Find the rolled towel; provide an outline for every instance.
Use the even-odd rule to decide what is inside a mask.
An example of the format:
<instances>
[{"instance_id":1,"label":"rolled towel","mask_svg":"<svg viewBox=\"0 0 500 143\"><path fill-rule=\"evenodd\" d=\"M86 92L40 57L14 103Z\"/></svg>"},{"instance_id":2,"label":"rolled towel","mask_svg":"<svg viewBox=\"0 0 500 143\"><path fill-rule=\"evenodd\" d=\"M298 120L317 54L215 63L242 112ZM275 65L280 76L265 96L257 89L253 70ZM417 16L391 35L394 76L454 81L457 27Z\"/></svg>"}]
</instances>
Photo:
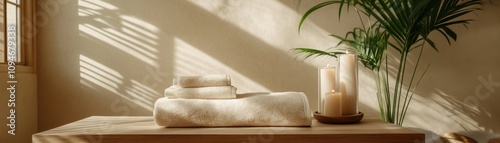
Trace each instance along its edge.
<instances>
[{"instance_id":1,"label":"rolled towel","mask_svg":"<svg viewBox=\"0 0 500 143\"><path fill-rule=\"evenodd\" d=\"M236 88L232 86L218 86L208 87L188 88L183 88L175 86L172 86L166 89L165 90L165 96L170 98L173 97L179 98L198 99L227 99L236 98Z\"/></svg>"},{"instance_id":2,"label":"rolled towel","mask_svg":"<svg viewBox=\"0 0 500 143\"><path fill-rule=\"evenodd\" d=\"M219 86L230 86L231 84L231 80L229 76L227 75L213 74L215 75L195 76L180 76L176 78L173 79L173 84L177 86L186 88L197 87Z\"/></svg>"},{"instance_id":3,"label":"rolled towel","mask_svg":"<svg viewBox=\"0 0 500 143\"><path fill-rule=\"evenodd\" d=\"M298 92L276 92L274 93L258 93L242 96L238 95L238 99L220 100L190 99L176 99L160 98L155 102L153 114L156 124L160 126L173 127L210 127L233 126L311 126L311 115L307 98L304 93Z\"/></svg>"}]
</instances>

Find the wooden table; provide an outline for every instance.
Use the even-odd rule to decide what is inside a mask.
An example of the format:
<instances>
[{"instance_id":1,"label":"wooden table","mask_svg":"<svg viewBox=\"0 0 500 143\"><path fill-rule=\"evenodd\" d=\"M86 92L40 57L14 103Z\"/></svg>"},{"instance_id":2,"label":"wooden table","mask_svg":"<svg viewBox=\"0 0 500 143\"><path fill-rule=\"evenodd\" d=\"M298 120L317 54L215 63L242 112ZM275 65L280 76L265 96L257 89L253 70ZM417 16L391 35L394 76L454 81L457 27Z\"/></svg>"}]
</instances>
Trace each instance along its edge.
<instances>
[{"instance_id":1,"label":"wooden table","mask_svg":"<svg viewBox=\"0 0 500 143\"><path fill-rule=\"evenodd\" d=\"M296 143L338 142L341 143L353 143L358 142L362 143L373 142L387 143L398 142L398 143L405 142L411 143L424 142L425 138L425 134L417 132L376 119L364 119L358 124L335 125L318 123L315 119L311 127L234 127L212 128L166 128L155 125L152 116L93 116L84 119L42 132L33 135L32 139L34 143L50 143L73 142L106 143L136 143L143 142L158 143L162 142L199 143L216 142L259 143L272 143L276 142Z\"/></svg>"}]
</instances>

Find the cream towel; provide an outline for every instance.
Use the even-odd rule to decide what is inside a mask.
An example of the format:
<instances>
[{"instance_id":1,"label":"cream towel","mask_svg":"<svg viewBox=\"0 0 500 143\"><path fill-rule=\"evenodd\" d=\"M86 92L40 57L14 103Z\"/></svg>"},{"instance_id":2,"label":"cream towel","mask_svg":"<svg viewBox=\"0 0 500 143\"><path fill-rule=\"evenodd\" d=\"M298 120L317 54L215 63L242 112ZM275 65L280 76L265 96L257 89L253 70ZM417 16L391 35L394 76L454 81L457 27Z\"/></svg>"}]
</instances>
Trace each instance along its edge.
<instances>
[{"instance_id":1,"label":"cream towel","mask_svg":"<svg viewBox=\"0 0 500 143\"><path fill-rule=\"evenodd\" d=\"M195 76L180 76L176 78L173 79L173 85L186 88L195 87L199 87L218 86L230 86L231 84L231 80L229 76L227 75L213 74L215 75Z\"/></svg>"},{"instance_id":2,"label":"cream towel","mask_svg":"<svg viewBox=\"0 0 500 143\"><path fill-rule=\"evenodd\" d=\"M256 93L244 95L238 95L238 99L220 100L192 99L175 99L161 98L156 101L153 113L156 124L160 126L173 127L210 127L233 126L311 126L311 115L307 98L304 93L298 92L277 92L275 93Z\"/></svg>"},{"instance_id":3,"label":"cream towel","mask_svg":"<svg viewBox=\"0 0 500 143\"><path fill-rule=\"evenodd\" d=\"M236 98L236 88L232 86L219 86L209 87L189 88L181 88L176 86L172 86L164 90L165 96L170 98L173 97L179 98L198 99L227 99Z\"/></svg>"}]
</instances>

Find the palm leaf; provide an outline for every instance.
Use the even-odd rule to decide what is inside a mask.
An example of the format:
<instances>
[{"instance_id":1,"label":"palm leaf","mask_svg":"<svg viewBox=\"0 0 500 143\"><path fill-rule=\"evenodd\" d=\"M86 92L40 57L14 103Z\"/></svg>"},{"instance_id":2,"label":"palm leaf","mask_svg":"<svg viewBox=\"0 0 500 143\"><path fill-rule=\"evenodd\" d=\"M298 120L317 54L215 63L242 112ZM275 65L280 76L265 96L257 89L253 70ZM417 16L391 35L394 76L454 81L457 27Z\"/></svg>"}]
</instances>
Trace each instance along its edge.
<instances>
[{"instance_id":1,"label":"palm leaf","mask_svg":"<svg viewBox=\"0 0 500 143\"><path fill-rule=\"evenodd\" d=\"M346 52L329 52L315 49L311 48L294 48L290 50L296 54L301 55L303 56L303 60L313 57L317 57L324 56L337 58L337 54L341 54Z\"/></svg>"},{"instance_id":2,"label":"palm leaf","mask_svg":"<svg viewBox=\"0 0 500 143\"><path fill-rule=\"evenodd\" d=\"M455 20L458 18L469 13L482 9L478 7L482 5L481 0L445 0L444 2L440 2L438 6L434 8L430 9L432 15L429 15L427 20L422 23L420 23L426 27L425 31L422 31L421 34L422 37L427 37L432 31L437 31L447 39L448 44L452 44L450 38L456 41L457 39L457 34L452 30L451 30L450 26L458 24L469 24L469 22L473 20L469 19L463 19ZM438 50L434 47L433 47L436 51Z\"/></svg>"},{"instance_id":3,"label":"palm leaf","mask_svg":"<svg viewBox=\"0 0 500 143\"><path fill-rule=\"evenodd\" d=\"M300 30L304 22L309 15L319 9L326 6L339 3L343 3L345 1L343 0L329 0L331 1L326 1L316 5L311 8L305 12L301 19L299 23L298 30L299 34L300 32Z\"/></svg>"}]
</instances>

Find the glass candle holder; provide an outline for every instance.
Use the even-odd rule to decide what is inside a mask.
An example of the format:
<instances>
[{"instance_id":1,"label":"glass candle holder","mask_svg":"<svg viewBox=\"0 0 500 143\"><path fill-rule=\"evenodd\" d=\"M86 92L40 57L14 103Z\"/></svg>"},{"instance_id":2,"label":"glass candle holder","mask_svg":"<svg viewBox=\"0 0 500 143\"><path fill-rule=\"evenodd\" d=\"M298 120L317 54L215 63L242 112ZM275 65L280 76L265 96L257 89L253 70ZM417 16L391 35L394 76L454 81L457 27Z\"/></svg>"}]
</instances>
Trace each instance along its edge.
<instances>
[{"instance_id":1,"label":"glass candle holder","mask_svg":"<svg viewBox=\"0 0 500 143\"><path fill-rule=\"evenodd\" d=\"M342 116L358 114L358 82L357 55L353 53L347 53L345 54L340 54L338 57L338 64L337 68L338 72L337 78L338 77L339 90L342 94Z\"/></svg>"}]
</instances>

